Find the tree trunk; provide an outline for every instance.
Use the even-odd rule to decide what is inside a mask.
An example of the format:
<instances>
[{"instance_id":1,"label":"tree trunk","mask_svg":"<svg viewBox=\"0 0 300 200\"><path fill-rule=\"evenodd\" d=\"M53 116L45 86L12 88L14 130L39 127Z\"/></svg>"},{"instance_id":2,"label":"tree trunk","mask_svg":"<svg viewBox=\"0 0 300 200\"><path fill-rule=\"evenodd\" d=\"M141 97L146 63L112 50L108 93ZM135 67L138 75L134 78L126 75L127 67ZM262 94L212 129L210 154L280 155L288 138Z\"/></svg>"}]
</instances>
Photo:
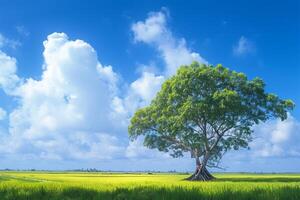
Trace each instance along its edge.
<instances>
[{"instance_id":1,"label":"tree trunk","mask_svg":"<svg viewBox=\"0 0 300 200\"><path fill-rule=\"evenodd\" d=\"M209 181L215 179L215 177L209 173L209 172L206 168L206 163L202 163L201 165L199 158L196 158L196 168L195 172L189 177L185 179L187 180L194 181Z\"/></svg>"}]
</instances>

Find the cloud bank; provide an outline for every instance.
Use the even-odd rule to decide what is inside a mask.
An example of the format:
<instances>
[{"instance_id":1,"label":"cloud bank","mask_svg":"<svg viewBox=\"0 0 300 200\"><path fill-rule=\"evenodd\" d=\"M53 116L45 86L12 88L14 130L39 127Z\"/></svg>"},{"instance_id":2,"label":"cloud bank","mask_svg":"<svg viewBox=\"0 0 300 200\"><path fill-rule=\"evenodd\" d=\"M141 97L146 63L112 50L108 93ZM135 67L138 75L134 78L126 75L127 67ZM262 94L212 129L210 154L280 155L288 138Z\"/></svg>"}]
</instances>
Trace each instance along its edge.
<instances>
[{"instance_id":1,"label":"cloud bank","mask_svg":"<svg viewBox=\"0 0 300 200\"><path fill-rule=\"evenodd\" d=\"M16 61L12 58L0 53L1 71L0 83L5 92L9 95L13 95L20 102L18 107L9 114L9 121L10 125L9 134L4 146L6 150L13 153L30 154L44 158L63 159L95 159L110 158L119 154L122 150L118 136L118 124L115 124L113 118L114 110L112 106L113 99L116 97L118 77L113 71L111 66L104 66L98 61L96 52L90 45L81 40L70 40L65 33L52 33L44 42L44 62L43 71L40 81L30 78L18 85L19 79L16 73Z\"/></svg>"},{"instance_id":2,"label":"cloud bank","mask_svg":"<svg viewBox=\"0 0 300 200\"><path fill-rule=\"evenodd\" d=\"M170 76L174 74L179 66L189 64L194 61L207 63L206 59L189 49L184 38L176 38L168 26L167 20L168 16L165 11L151 12L146 19L132 24L131 29L135 42L148 45L156 50L160 56L164 64L162 72L153 72L147 71L147 67L142 70L140 76L134 81L128 84L127 88L120 87L121 75L116 74L112 66L101 63L95 50L92 46L82 40L72 40L64 33L51 33L43 43L44 47L43 56L44 60L42 76L38 79L29 78L25 79L17 75L17 61L0 50L0 86L6 94L17 100L17 106L9 113L0 108L0 120L7 118L9 125L0 143L0 154L11 157L30 159L61 160L102 160L125 159L167 159L167 155L155 150L150 150L143 147L141 139L133 142L128 141L127 128L130 118L137 108L145 106L151 102L163 82ZM300 156L300 150L296 144L297 132L300 128L299 123L290 114L288 120L282 122L274 120L255 127L255 134L257 138L251 145L252 149L251 154L256 157L291 156ZM238 55L248 52L248 41L241 37L235 50ZM243 155L248 156L249 152Z\"/></svg>"}]
</instances>

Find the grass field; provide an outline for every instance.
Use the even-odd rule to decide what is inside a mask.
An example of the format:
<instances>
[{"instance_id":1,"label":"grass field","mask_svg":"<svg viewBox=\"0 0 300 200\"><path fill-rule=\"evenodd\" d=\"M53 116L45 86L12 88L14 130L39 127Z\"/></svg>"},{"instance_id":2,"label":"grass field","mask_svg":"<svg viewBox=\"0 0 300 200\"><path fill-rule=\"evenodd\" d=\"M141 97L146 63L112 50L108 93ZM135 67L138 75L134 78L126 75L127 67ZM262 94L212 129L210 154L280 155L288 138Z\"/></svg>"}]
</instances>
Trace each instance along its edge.
<instances>
[{"instance_id":1,"label":"grass field","mask_svg":"<svg viewBox=\"0 0 300 200\"><path fill-rule=\"evenodd\" d=\"M219 179L209 182L190 182L182 180L188 175L180 174L138 174L134 173L130 174L110 173L95 173L39 172L1 172L0 173L0 199L16 200L20 199L33 200L53 199L57 200L78 199L103 199L107 200L111 199L122 200L128 199L145 200L162 199L166 200L170 199L179 200L189 199L191 200L202 199L238 199L257 200L255 199L267 200L288 199L286 200L300 199L300 174L214 174Z\"/></svg>"}]
</instances>

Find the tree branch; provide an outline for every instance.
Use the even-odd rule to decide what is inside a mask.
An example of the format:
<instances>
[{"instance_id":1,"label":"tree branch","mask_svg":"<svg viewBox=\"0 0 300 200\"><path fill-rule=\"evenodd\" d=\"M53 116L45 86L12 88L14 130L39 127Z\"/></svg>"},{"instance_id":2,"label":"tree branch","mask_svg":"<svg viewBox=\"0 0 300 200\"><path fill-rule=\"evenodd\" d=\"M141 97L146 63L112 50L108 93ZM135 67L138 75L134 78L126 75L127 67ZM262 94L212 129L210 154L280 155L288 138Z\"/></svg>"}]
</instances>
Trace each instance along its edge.
<instances>
[{"instance_id":1,"label":"tree branch","mask_svg":"<svg viewBox=\"0 0 300 200\"><path fill-rule=\"evenodd\" d=\"M192 151L192 149L182 142L181 142L175 138L174 138L170 136L169 136L164 135L160 137L175 143L180 146L181 146L181 148L188 151Z\"/></svg>"}]
</instances>

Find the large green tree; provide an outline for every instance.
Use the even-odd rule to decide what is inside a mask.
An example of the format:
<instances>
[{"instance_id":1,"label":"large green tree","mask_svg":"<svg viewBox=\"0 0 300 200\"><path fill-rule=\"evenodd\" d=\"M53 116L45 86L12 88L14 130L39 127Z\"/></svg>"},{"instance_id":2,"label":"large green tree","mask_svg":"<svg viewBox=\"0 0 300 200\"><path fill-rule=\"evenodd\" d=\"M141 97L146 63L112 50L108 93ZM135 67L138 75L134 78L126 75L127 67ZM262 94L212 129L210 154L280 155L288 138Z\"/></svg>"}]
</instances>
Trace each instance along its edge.
<instances>
[{"instance_id":1,"label":"large green tree","mask_svg":"<svg viewBox=\"0 0 300 200\"><path fill-rule=\"evenodd\" d=\"M196 162L196 168L195 173L188 178L190 180L210 180L214 178L208 171L206 167L217 167L220 160L227 151L232 149L237 150L240 148L249 148L248 144L252 139L253 125L258 124L272 118L287 119L287 111L293 109L294 103L290 100L284 100L273 94L265 92L265 83L257 77L252 80L248 80L245 74L233 71L220 65L215 66L200 64L195 62L188 66L181 66L178 70L176 74L164 82L161 89L153 100L149 106L137 110L132 118L129 128L129 137L134 140L139 136L144 136L144 145L150 148L156 148L161 151L165 152L169 152L171 156L176 157L183 156L185 152L189 152Z\"/></svg>"}]
</instances>

